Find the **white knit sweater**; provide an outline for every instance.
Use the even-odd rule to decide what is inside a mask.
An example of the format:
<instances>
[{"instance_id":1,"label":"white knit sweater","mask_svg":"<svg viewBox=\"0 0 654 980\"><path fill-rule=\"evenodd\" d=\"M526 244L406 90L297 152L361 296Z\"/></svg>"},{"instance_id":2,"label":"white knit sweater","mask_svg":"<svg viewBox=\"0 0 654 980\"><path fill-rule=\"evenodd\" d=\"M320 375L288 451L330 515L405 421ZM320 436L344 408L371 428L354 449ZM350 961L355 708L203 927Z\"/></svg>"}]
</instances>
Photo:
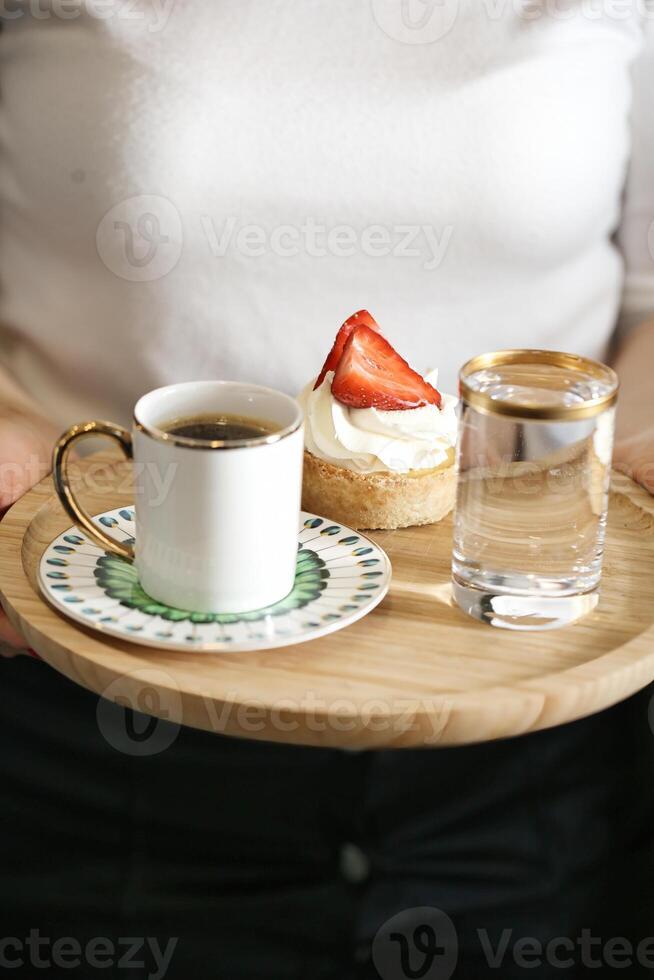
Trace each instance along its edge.
<instances>
[{"instance_id":1,"label":"white knit sweater","mask_svg":"<svg viewBox=\"0 0 654 980\"><path fill-rule=\"evenodd\" d=\"M91 415L125 419L140 392L176 380L213 377L248 379L295 391L319 367L341 320L355 309L369 306L389 337L418 369L440 367L442 384L452 390L459 363L476 352L508 346L546 346L602 356L622 306L631 323L654 312L654 10L638 0L631 11L622 0L174 0L20 0L4 3L5 21L0 44L0 358L62 424Z\"/></svg>"}]
</instances>

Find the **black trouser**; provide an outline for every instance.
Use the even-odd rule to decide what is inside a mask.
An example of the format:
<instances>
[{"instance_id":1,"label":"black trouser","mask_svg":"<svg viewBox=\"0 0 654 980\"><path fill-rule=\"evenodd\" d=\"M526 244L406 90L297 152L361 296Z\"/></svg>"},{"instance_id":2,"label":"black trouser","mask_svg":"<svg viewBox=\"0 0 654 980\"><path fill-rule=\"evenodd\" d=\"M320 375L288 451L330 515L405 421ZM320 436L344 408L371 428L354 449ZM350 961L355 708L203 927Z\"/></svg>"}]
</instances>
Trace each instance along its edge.
<instances>
[{"instance_id":1,"label":"black trouser","mask_svg":"<svg viewBox=\"0 0 654 980\"><path fill-rule=\"evenodd\" d=\"M23 658L0 663L0 971L9 975L140 979L164 975L171 980L346 980L353 978L481 978L580 977L628 960L628 948L614 941L625 936L632 944L654 934L654 740L648 724L649 691L589 720L531 736L468 748L365 753L296 748L234 740L183 729L164 752L139 758L117 751L96 721L97 698L61 678L46 665ZM642 948L622 976L654 976L654 946ZM114 707L116 730L125 723L124 709ZM563 939L539 957L538 944Z\"/></svg>"}]
</instances>

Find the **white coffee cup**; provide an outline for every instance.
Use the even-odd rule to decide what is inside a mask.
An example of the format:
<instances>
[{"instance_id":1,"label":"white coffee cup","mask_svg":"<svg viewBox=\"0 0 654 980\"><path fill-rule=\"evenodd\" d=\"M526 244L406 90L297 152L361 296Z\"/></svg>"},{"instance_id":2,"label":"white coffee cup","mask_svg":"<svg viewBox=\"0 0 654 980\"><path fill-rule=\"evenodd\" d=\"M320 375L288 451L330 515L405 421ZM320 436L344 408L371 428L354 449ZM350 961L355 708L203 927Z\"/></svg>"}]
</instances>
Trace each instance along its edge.
<instances>
[{"instance_id":1,"label":"white coffee cup","mask_svg":"<svg viewBox=\"0 0 654 980\"><path fill-rule=\"evenodd\" d=\"M296 564L303 455L303 421L301 408L292 397L268 388L238 382L202 381L171 385L146 394L136 403L132 433L110 422L94 421L72 426L59 440L53 454L54 484L62 504L75 522L102 547L135 561L142 587L152 598L178 608L201 612L242 612L262 608L283 599L293 588ZM133 458L136 520L135 546L111 538L80 506L71 488L66 469L69 451L81 437L107 435L117 440L128 458ZM244 440L211 442L172 435L160 427L169 421L210 413L234 415L267 421L273 431Z\"/></svg>"}]
</instances>

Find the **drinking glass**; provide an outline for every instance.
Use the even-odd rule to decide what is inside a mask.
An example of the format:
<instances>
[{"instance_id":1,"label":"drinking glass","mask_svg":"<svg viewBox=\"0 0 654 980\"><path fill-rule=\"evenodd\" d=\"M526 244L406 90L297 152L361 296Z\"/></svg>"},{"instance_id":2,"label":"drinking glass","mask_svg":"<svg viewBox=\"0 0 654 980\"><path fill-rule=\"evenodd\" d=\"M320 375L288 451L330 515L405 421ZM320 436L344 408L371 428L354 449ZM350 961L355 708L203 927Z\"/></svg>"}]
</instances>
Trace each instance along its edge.
<instances>
[{"instance_id":1,"label":"drinking glass","mask_svg":"<svg viewBox=\"0 0 654 980\"><path fill-rule=\"evenodd\" d=\"M508 350L480 355L467 362L460 371L459 476L456 505L452 573L454 598L459 606L472 617L495 626L523 630L551 629L567 624L592 610L598 601L604 543L618 378L612 370L601 363L576 355L544 350Z\"/></svg>"}]
</instances>

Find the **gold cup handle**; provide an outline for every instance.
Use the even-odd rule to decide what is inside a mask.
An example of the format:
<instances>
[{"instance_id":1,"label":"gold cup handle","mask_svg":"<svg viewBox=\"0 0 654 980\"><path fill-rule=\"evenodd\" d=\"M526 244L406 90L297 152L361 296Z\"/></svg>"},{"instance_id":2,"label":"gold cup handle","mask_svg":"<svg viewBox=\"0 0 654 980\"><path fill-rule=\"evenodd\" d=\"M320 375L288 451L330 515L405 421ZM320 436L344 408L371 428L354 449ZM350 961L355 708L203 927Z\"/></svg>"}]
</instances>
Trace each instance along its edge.
<instances>
[{"instance_id":1,"label":"gold cup handle","mask_svg":"<svg viewBox=\"0 0 654 980\"><path fill-rule=\"evenodd\" d=\"M120 426L106 421L92 421L71 426L59 439L54 447L52 463L54 487L63 506L72 519L94 540L104 548L126 558L134 560L134 548L132 544L116 540L95 524L78 502L71 487L67 468L69 453L78 440L91 436L107 436L118 442L127 459L131 460L133 456L132 438L129 432Z\"/></svg>"}]
</instances>

